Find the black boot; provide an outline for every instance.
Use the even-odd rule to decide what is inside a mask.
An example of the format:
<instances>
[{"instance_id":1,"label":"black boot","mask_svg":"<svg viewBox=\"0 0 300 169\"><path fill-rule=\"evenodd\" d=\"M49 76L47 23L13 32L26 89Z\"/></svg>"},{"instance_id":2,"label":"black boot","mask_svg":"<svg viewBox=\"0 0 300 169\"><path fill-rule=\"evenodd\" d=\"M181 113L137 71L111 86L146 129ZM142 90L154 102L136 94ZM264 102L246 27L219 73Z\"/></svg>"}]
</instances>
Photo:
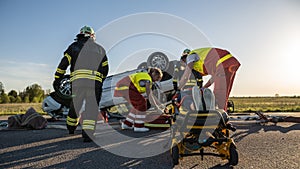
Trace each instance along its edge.
<instances>
[{"instance_id":1,"label":"black boot","mask_svg":"<svg viewBox=\"0 0 300 169\"><path fill-rule=\"evenodd\" d=\"M75 130L76 130L77 126L71 126L67 125L67 128L69 132L69 134L74 134Z\"/></svg>"},{"instance_id":2,"label":"black boot","mask_svg":"<svg viewBox=\"0 0 300 169\"><path fill-rule=\"evenodd\" d=\"M89 131L82 130L83 143L84 142L92 142L93 140L94 139L95 139L94 135L94 131L88 130Z\"/></svg>"}]
</instances>

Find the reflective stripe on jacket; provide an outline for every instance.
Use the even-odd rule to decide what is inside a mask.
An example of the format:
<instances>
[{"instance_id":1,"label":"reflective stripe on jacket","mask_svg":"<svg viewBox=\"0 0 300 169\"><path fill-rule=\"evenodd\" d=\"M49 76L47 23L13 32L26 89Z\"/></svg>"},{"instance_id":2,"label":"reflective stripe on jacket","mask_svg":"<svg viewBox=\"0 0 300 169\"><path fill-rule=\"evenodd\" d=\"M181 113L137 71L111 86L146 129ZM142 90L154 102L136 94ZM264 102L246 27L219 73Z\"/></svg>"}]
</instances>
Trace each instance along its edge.
<instances>
[{"instance_id":1,"label":"reflective stripe on jacket","mask_svg":"<svg viewBox=\"0 0 300 169\"><path fill-rule=\"evenodd\" d=\"M70 80L71 82L75 80L83 78L88 79L89 79L101 82L102 84L102 79L105 78L105 74L104 76L103 74L99 72L94 70L80 69L79 70L75 70L75 71L71 73L71 77Z\"/></svg>"},{"instance_id":2,"label":"reflective stripe on jacket","mask_svg":"<svg viewBox=\"0 0 300 169\"><path fill-rule=\"evenodd\" d=\"M139 73L135 73L128 76L130 80L134 86L138 91L140 93L145 93L146 91L146 87L144 82L149 81L150 83L150 87L151 89L152 80L150 75L146 72L137 72ZM129 88L129 86L121 85L122 86L118 86L114 89L117 90L128 90Z\"/></svg>"},{"instance_id":3,"label":"reflective stripe on jacket","mask_svg":"<svg viewBox=\"0 0 300 169\"><path fill-rule=\"evenodd\" d=\"M131 80L131 81L140 93L145 93L146 91L146 86L141 84L142 81L149 81L150 83L150 89L151 87L152 81L151 77L148 73L144 72L141 72L137 73L129 75L129 77Z\"/></svg>"},{"instance_id":4,"label":"reflective stripe on jacket","mask_svg":"<svg viewBox=\"0 0 300 169\"><path fill-rule=\"evenodd\" d=\"M210 52L216 48L200 48L198 49L192 50L189 55L193 54L197 54L199 58L199 60L195 62L194 61L193 69L202 74L200 75L207 75L207 72L205 71L205 67L204 67L206 59ZM216 61L215 67L217 67L222 63L232 57L233 56L229 53L223 56L219 56L217 52L215 53L214 51L213 55L218 55L216 56L220 58Z\"/></svg>"}]
</instances>

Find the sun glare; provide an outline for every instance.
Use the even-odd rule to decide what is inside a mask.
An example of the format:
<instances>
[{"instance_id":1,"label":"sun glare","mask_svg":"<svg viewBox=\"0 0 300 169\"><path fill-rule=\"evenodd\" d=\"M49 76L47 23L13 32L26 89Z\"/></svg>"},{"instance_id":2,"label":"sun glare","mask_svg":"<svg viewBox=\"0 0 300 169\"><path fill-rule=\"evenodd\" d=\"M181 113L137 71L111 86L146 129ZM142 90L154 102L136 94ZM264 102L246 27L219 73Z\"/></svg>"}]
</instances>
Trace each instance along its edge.
<instances>
[{"instance_id":1,"label":"sun glare","mask_svg":"<svg viewBox=\"0 0 300 169\"><path fill-rule=\"evenodd\" d=\"M283 59L284 67L280 68L283 70L285 77L286 75L287 80L293 83L295 83L295 82L300 85L300 74L299 76L300 70L300 58L299 54L300 42L296 42L294 43L289 45L285 51L285 56Z\"/></svg>"}]
</instances>

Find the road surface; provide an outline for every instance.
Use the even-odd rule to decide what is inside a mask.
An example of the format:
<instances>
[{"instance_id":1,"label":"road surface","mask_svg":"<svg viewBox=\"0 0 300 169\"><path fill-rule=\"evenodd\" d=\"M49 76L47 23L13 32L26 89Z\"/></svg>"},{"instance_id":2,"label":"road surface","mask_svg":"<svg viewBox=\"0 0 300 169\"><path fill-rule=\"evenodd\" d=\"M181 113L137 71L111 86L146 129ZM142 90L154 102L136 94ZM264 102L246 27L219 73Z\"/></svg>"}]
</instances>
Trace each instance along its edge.
<instances>
[{"instance_id":1,"label":"road surface","mask_svg":"<svg viewBox=\"0 0 300 169\"><path fill-rule=\"evenodd\" d=\"M173 168L170 155L168 150L159 154L154 154L159 148L163 149L167 147L166 140L168 137L167 131L152 131L148 133L134 133L131 131L120 131L119 125L112 125L115 130L111 130L107 124L99 124L97 131L95 143L82 143L81 130L76 130L75 135L68 135L66 130L59 127L64 128L64 122L49 123L49 128L41 130L8 130L4 129L0 130L0 168L92 168L128 168L137 169L142 168L157 169L161 168L164 169ZM184 157L180 162L180 164L174 167L175 169L184 168L225 168L246 169L250 168L259 169L270 169L277 168L298 169L300 166L300 124L296 123L287 123L283 122L276 125L270 123L263 125L251 123L239 124L236 126L238 130L232 135L237 145L239 156L239 162L237 166L231 167L227 165L227 161L222 161L220 157L205 156L203 161L197 156ZM154 145L160 145L152 150L139 148L133 149L131 143L138 142L145 146ZM149 157L141 158L134 158L131 156L137 156L130 152L126 152L127 149L135 153L140 150L141 155L149 154ZM139 140L139 138L145 138L145 140ZM124 141L123 135L127 136ZM121 133L121 135L116 135L116 133Z\"/></svg>"}]
</instances>

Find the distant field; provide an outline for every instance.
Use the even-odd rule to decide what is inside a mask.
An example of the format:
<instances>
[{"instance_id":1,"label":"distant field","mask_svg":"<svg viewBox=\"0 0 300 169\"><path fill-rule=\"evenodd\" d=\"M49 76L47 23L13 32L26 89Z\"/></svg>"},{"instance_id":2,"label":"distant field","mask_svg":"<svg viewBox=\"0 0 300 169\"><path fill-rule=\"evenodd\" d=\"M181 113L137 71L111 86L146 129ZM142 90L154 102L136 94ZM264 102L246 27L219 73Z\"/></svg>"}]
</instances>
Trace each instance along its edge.
<instances>
[{"instance_id":1,"label":"distant field","mask_svg":"<svg viewBox=\"0 0 300 169\"><path fill-rule=\"evenodd\" d=\"M253 112L257 111L270 112L300 112L300 98L299 96L297 97L231 97L230 100L234 101L235 108L235 112ZM47 114L42 111L42 104L40 103L21 103L17 104L0 104L0 115L4 115L21 114L25 113L30 107L32 107L38 112L42 114Z\"/></svg>"},{"instance_id":2,"label":"distant field","mask_svg":"<svg viewBox=\"0 0 300 169\"><path fill-rule=\"evenodd\" d=\"M43 112L42 108L42 104L40 103L15 103L13 104L0 104L0 115L6 115L19 114L23 114L31 107L32 107L38 112L42 114L47 114Z\"/></svg>"},{"instance_id":3,"label":"distant field","mask_svg":"<svg viewBox=\"0 0 300 169\"><path fill-rule=\"evenodd\" d=\"M229 98L234 102L236 112L253 112L257 111L270 112L300 112L300 98L299 96L297 97L233 97Z\"/></svg>"}]
</instances>

